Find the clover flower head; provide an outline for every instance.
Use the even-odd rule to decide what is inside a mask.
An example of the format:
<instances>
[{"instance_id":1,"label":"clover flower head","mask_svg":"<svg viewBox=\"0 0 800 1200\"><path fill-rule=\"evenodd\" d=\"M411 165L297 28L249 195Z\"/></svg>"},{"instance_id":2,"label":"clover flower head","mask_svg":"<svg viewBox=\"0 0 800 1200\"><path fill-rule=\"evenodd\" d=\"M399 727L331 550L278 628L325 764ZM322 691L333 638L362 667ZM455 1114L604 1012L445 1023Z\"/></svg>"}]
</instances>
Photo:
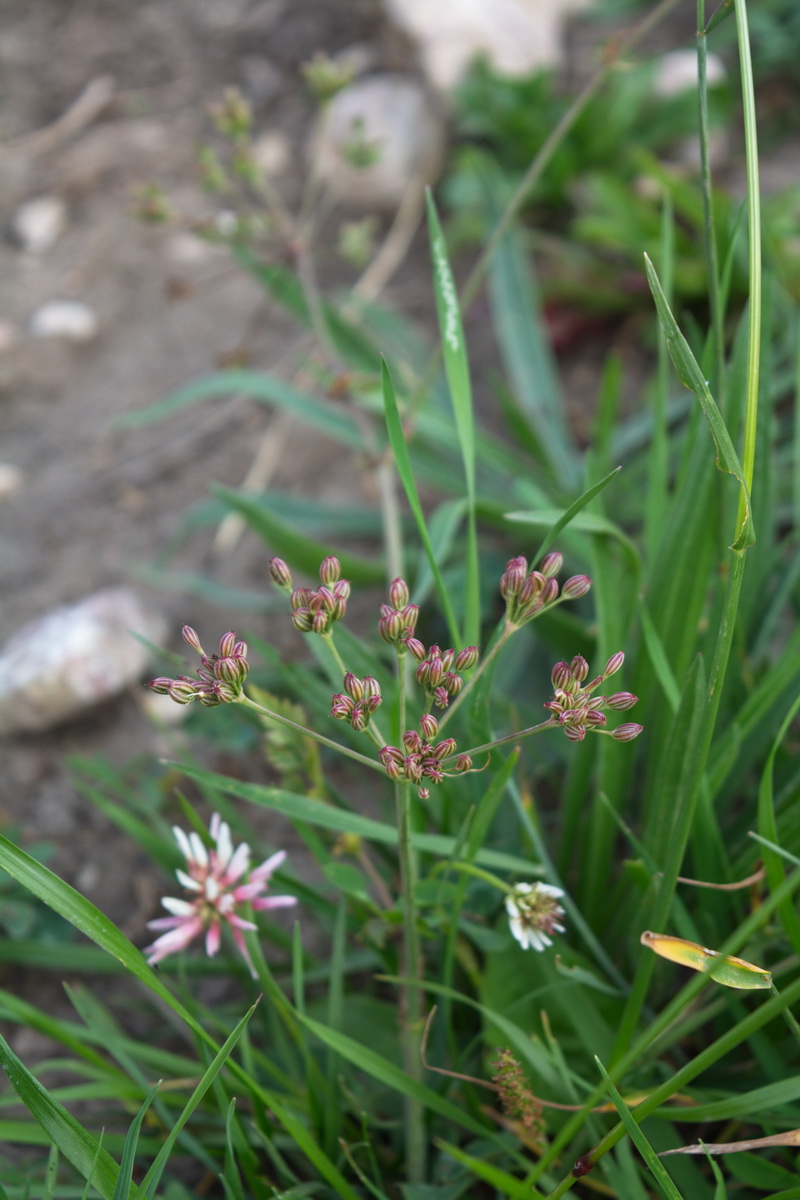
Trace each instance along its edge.
<instances>
[{"instance_id":1,"label":"clover flower head","mask_svg":"<svg viewBox=\"0 0 800 1200\"><path fill-rule=\"evenodd\" d=\"M505 904L511 931L514 937L524 949L532 948L540 952L552 943L550 934L564 932L565 928L560 922L565 913L557 900L565 894L560 888L539 882L532 884L519 882L506 897Z\"/></svg>"},{"instance_id":2,"label":"clover flower head","mask_svg":"<svg viewBox=\"0 0 800 1200\"><path fill-rule=\"evenodd\" d=\"M254 930L258 927L235 910L248 905L255 911L295 905L296 897L286 895L264 895L272 874L284 862L286 851L279 851L251 870L249 846L244 842L234 849L229 826L215 812L208 827L213 846L207 848L202 838L194 831L188 834L178 827L173 827L173 833L186 862L185 869L176 870L176 876L188 894L187 898L164 897L161 902L171 915L150 921L147 927L165 931L145 951L148 963L153 964L182 949L203 934L207 956L212 957L219 951L223 922L228 925L236 945L254 978L256 973L244 942L242 930Z\"/></svg>"}]
</instances>

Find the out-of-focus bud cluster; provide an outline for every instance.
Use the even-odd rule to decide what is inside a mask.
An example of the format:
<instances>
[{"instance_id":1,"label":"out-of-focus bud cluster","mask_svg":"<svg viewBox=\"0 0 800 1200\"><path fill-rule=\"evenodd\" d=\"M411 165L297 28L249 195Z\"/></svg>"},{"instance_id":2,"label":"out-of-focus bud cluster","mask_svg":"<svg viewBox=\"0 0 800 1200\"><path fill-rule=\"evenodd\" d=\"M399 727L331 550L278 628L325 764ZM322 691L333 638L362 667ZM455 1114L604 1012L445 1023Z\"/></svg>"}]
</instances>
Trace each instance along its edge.
<instances>
[{"instance_id":1,"label":"out-of-focus bud cluster","mask_svg":"<svg viewBox=\"0 0 800 1200\"><path fill-rule=\"evenodd\" d=\"M538 570L528 571L528 562L522 555L509 560L500 581L499 590L506 603L506 619L509 624L519 627L559 601L577 599L590 591L591 581L585 574L570 577L560 590L556 577L563 566L563 556L558 552L552 552L544 557Z\"/></svg>"},{"instance_id":2,"label":"out-of-focus bud cluster","mask_svg":"<svg viewBox=\"0 0 800 1200\"><path fill-rule=\"evenodd\" d=\"M229 87L224 90L222 101L209 106L210 115L219 133L236 141L241 141L249 136L252 126L253 115L251 106L239 89L234 87Z\"/></svg>"},{"instance_id":3,"label":"out-of-focus bud cluster","mask_svg":"<svg viewBox=\"0 0 800 1200\"><path fill-rule=\"evenodd\" d=\"M331 715L335 719L347 721L353 729L359 732L366 730L370 719L382 702L380 687L376 679L370 676L360 679L350 672L346 672L343 681L344 692L332 696Z\"/></svg>"},{"instance_id":4,"label":"out-of-focus bud cluster","mask_svg":"<svg viewBox=\"0 0 800 1200\"><path fill-rule=\"evenodd\" d=\"M413 637L419 613L419 606L409 603L409 587L403 579L397 578L391 584L389 590L389 604L381 604L378 631L382 639L388 643L398 645L406 643Z\"/></svg>"},{"instance_id":5,"label":"out-of-focus bud cluster","mask_svg":"<svg viewBox=\"0 0 800 1200\"><path fill-rule=\"evenodd\" d=\"M394 780L405 779L417 785L421 800L429 797L429 783L440 783L447 776L463 773L472 769L472 761L468 754L458 755L451 771L444 771L443 762L455 754L457 744L454 738L446 738L437 742L438 724L432 714L427 713L420 719L419 730L408 730L403 736L403 748L385 745L379 753L380 760L390 778Z\"/></svg>"},{"instance_id":6,"label":"out-of-focus bud cluster","mask_svg":"<svg viewBox=\"0 0 800 1200\"><path fill-rule=\"evenodd\" d=\"M218 653L206 654L194 629L184 625L182 632L183 638L190 647L200 654L202 665L197 672L197 677L182 675L175 678L159 677L149 683L150 689L157 693L169 695L172 700L180 704L188 704L196 700L208 707L236 701L241 695L249 667L246 644L231 631L224 634L220 641Z\"/></svg>"},{"instance_id":7,"label":"out-of-focus bud cluster","mask_svg":"<svg viewBox=\"0 0 800 1200\"><path fill-rule=\"evenodd\" d=\"M334 623L344 618L351 588L349 582L340 578L341 570L339 561L333 556L327 556L320 565L321 586L316 589L299 587L293 588L291 573L283 560L276 558L271 559L269 570L272 580L279 589L290 594L292 609L291 618L295 628L304 633L327 634Z\"/></svg>"},{"instance_id":8,"label":"out-of-focus bud cluster","mask_svg":"<svg viewBox=\"0 0 800 1200\"><path fill-rule=\"evenodd\" d=\"M328 101L339 91L352 82L355 72L352 66L343 62L338 62L322 52L317 52L312 59L302 64L301 68L304 78L319 102L323 103Z\"/></svg>"},{"instance_id":9,"label":"out-of-focus bud cluster","mask_svg":"<svg viewBox=\"0 0 800 1200\"><path fill-rule=\"evenodd\" d=\"M639 698L629 692L620 692L607 696L592 696L593 691L621 668L625 654L620 650L608 660L602 674L585 684L589 671L587 661L580 655L575 656L570 663L559 662L553 668L550 676L555 695L543 705L553 714L551 720L563 729L569 740L582 741L588 732L603 732L619 741L632 741L641 733L643 726L633 723L627 723L607 731L605 710L624 711L634 706Z\"/></svg>"},{"instance_id":10,"label":"out-of-focus bud cluster","mask_svg":"<svg viewBox=\"0 0 800 1200\"><path fill-rule=\"evenodd\" d=\"M471 646L456 652L452 649L440 650L439 645L432 645L428 651L418 639L409 638L405 644L418 663L415 675L417 681L425 690L436 706L443 709L447 707L451 699L459 694L464 684L461 672L471 669L478 662L479 652L477 647Z\"/></svg>"}]
</instances>

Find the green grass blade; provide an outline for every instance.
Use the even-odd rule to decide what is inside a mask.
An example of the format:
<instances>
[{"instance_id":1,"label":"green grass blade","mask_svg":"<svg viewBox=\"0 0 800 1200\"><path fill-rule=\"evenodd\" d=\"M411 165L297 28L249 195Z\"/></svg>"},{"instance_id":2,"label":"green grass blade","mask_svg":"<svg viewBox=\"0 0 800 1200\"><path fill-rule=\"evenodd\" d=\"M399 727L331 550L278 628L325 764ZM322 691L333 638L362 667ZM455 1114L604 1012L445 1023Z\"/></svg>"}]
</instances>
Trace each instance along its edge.
<instances>
[{"instance_id":1,"label":"green grass blade","mask_svg":"<svg viewBox=\"0 0 800 1200\"><path fill-rule=\"evenodd\" d=\"M465 602L464 638L466 644L478 644L480 628L479 568L475 512L476 495L475 484L476 442L469 364L456 287L450 266L445 242L432 196L429 190L426 197L430 244L434 270L434 286L444 361L464 471L468 509L466 567L464 588Z\"/></svg>"},{"instance_id":2,"label":"green grass blade","mask_svg":"<svg viewBox=\"0 0 800 1200\"><path fill-rule=\"evenodd\" d=\"M423 511L416 484L390 373L384 360L381 361L381 378L388 437L399 476L404 488L435 583L438 596L448 628L449 636L454 646L462 645L457 622L450 597L441 574Z\"/></svg>"},{"instance_id":3,"label":"green grass blade","mask_svg":"<svg viewBox=\"0 0 800 1200\"><path fill-rule=\"evenodd\" d=\"M773 744L763 771L758 794L758 830L760 837L778 843L778 833L774 809L774 766L775 758L800 707L799 695L786 715ZM793 901L787 898L779 908L778 912L783 924L785 932L791 943L796 954L800 954L800 921ZM772 852L766 851L763 856L769 887L773 891L785 881L786 876L780 857Z\"/></svg>"},{"instance_id":4,"label":"green grass blade","mask_svg":"<svg viewBox=\"0 0 800 1200\"><path fill-rule=\"evenodd\" d=\"M666 1200L683 1200L683 1198L631 1113L600 1060L595 1056L596 1063L605 1081L610 1096L618 1112L625 1130L641 1154Z\"/></svg>"},{"instance_id":5,"label":"green grass blade","mask_svg":"<svg viewBox=\"0 0 800 1200\"><path fill-rule=\"evenodd\" d=\"M255 494L215 485L213 490L230 508L244 516L249 526L260 536L271 552L285 558L291 566L317 578L320 562L331 552L330 543L319 542L290 525L273 511L272 507ZM345 552L336 552L342 567L343 576L355 584L372 585L380 582L385 578L382 564Z\"/></svg>"},{"instance_id":6,"label":"green grass blade","mask_svg":"<svg viewBox=\"0 0 800 1200\"><path fill-rule=\"evenodd\" d=\"M754 543L755 537L750 509L749 492L742 466L739 460L725 424L702 372L686 340L681 333L666 299L654 268L649 259L645 254L645 266L648 280L671 356L681 382L696 395L710 429L716 449L716 462L720 470L731 474L739 481L744 509L742 518L739 522L732 549L741 550Z\"/></svg>"},{"instance_id":7,"label":"green grass blade","mask_svg":"<svg viewBox=\"0 0 800 1200\"><path fill-rule=\"evenodd\" d=\"M117 428L136 428L171 416L201 401L211 398L240 394L264 404L286 410L312 428L351 450L361 453L365 450L364 438L355 421L340 411L318 400L310 394L297 390L271 374L247 370L232 370L209 375L177 390L155 405L126 415L117 422Z\"/></svg>"},{"instance_id":8,"label":"green grass blade","mask_svg":"<svg viewBox=\"0 0 800 1200\"><path fill-rule=\"evenodd\" d=\"M140 1130L145 1116L158 1090L159 1085L155 1084L149 1091L132 1122L125 1140L116 1187L114 1193L113 1200L126 1200L130 1191Z\"/></svg>"},{"instance_id":9,"label":"green grass blade","mask_svg":"<svg viewBox=\"0 0 800 1200\"><path fill-rule=\"evenodd\" d=\"M156 1158L142 1181L140 1188L143 1197L153 1198L173 1147L183 1128L207 1091L219 1074L248 1024L256 1008L255 1004L243 1016L210 1063L167 1137Z\"/></svg>"},{"instance_id":10,"label":"green grass blade","mask_svg":"<svg viewBox=\"0 0 800 1200\"><path fill-rule=\"evenodd\" d=\"M12 1051L5 1039L0 1035L0 1061L6 1076L22 1102L41 1127L48 1139L85 1179L90 1180L104 1200L114 1200L119 1168L107 1151L98 1148L98 1142L62 1105L55 1101ZM132 1199L141 1195L138 1188L131 1184L126 1194Z\"/></svg>"},{"instance_id":11,"label":"green grass blade","mask_svg":"<svg viewBox=\"0 0 800 1200\"><path fill-rule=\"evenodd\" d=\"M397 831L395 826L298 794L267 786L245 782L188 765L175 764L182 773L213 789L284 814L291 819L306 822L341 833L351 833L372 841L390 845L397 844ZM541 875L541 866L527 858L482 847L476 855L476 862L485 867L522 875L523 879ZM454 836L412 832L411 841L416 850L446 858L452 856L456 843Z\"/></svg>"}]
</instances>

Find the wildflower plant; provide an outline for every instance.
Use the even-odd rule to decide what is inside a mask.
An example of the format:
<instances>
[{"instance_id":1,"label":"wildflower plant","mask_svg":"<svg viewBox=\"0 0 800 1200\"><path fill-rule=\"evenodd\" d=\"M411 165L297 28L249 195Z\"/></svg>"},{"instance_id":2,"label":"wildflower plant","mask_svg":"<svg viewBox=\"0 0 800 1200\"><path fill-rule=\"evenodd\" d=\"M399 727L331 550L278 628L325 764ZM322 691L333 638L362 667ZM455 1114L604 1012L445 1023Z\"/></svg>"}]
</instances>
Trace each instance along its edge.
<instances>
[{"instance_id":1,"label":"wildflower plant","mask_svg":"<svg viewBox=\"0 0 800 1200\"><path fill-rule=\"evenodd\" d=\"M644 264L658 319L659 364L637 414L621 417L619 367L609 363L588 453L576 444L546 341L525 234L512 216L548 165L549 141L531 165L474 273L458 291L435 205L427 209L440 344L427 370L408 329L358 303L323 295L315 278L309 201L297 222L252 171L253 114L230 92L214 118L234 157L205 157L210 182L223 191L235 179L266 203L233 223L234 256L319 337L318 394L261 372L226 372L173 399L173 405L234 388L313 423L374 478L383 543L370 549L374 511L342 512L323 500L217 490L217 497L263 537L272 585L266 630L295 632L298 653L285 658L259 630L227 631L210 653L189 625L182 631L192 664L149 685L189 712L165 775L80 763L80 790L181 884L134 944L86 898L1 836L0 867L93 941L39 955L72 975L110 961L135 983L139 1041L123 1034L100 989L69 989L85 1030L0 991L0 1015L57 1039L78 1089L48 1089L0 1038L5 1074L28 1114L24 1143L51 1142L47 1195L80 1194L57 1179L59 1156L103 1197L183 1195L215 1185L237 1200L311 1194L346 1200L428 1200L489 1195L559 1200L577 1186L624 1200L651 1194L653 1176L666 1196L714 1200L726 1170L708 1159L750 1151L744 1171L761 1193L794 1196L800 945L796 750L791 737L800 661L796 622L798 445L785 391L798 362L791 298L773 281L769 325L762 323L757 160L745 0L733 0L741 52L748 172L747 244L750 304L741 316L726 310L725 270L740 252L742 231L714 221L703 77L706 42L730 7L707 20L698 5L702 168L698 188L660 168L649 182L665 189L660 262ZM508 439L477 427L463 314L485 273L503 372ZM669 297L677 212L704 210L710 321L704 338L696 311L684 337ZM74 1096L102 1103L103 1142L66 1109ZM593 90L666 8L666 0L611 51ZM322 60L308 74L323 100L344 81ZM12 1162L1 1185L14 1200L31 1192ZM31 946L2 941L6 961L31 963ZM590 88L552 137L560 140L594 93ZM759 351L768 345L777 370L759 382ZM282 253L257 262L265 243Z\"/></svg>"}]
</instances>

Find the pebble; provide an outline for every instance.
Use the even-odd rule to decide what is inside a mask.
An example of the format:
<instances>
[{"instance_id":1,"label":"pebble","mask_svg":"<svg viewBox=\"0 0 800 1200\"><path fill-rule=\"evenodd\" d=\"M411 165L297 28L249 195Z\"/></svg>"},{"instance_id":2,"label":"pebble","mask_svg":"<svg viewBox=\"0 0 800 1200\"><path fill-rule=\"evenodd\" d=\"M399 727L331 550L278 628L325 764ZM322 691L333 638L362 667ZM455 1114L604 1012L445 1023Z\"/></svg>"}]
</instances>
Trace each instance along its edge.
<instances>
[{"instance_id":1,"label":"pebble","mask_svg":"<svg viewBox=\"0 0 800 1200\"><path fill-rule=\"evenodd\" d=\"M44 731L114 696L143 677L151 656L147 648L133 636L134 632L159 645L167 635L167 624L161 613L145 603L137 593L127 588L107 588L94 593L75 604L56 608L21 627L0 650L0 734Z\"/></svg>"},{"instance_id":2,"label":"pebble","mask_svg":"<svg viewBox=\"0 0 800 1200\"><path fill-rule=\"evenodd\" d=\"M563 32L564 21L572 14L588 7L592 0L472 0L383 0L384 6L395 23L407 32L418 46L423 67L432 86L441 92L449 93L457 86L473 61L480 56L485 57L497 72L513 76L523 76L541 68L559 67L564 59Z\"/></svg>"},{"instance_id":3,"label":"pebble","mask_svg":"<svg viewBox=\"0 0 800 1200\"><path fill-rule=\"evenodd\" d=\"M11 463L0 462L0 499L8 497L14 494L20 490L22 486L24 478L23 473L20 468Z\"/></svg>"},{"instance_id":4,"label":"pebble","mask_svg":"<svg viewBox=\"0 0 800 1200\"><path fill-rule=\"evenodd\" d=\"M40 195L21 204L14 214L11 221L11 233L22 249L33 254L44 254L53 246L64 231L67 221L66 207L61 199L53 195Z\"/></svg>"},{"instance_id":5,"label":"pebble","mask_svg":"<svg viewBox=\"0 0 800 1200\"><path fill-rule=\"evenodd\" d=\"M681 49L664 53L657 61L653 87L656 95L666 100L687 91L693 91L697 88L698 78L697 51L692 49ZM726 82L727 74L722 58L711 52L707 56L706 71L707 83L710 89Z\"/></svg>"},{"instance_id":6,"label":"pebble","mask_svg":"<svg viewBox=\"0 0 800 1200\"><path fill-rule=\"evenodd\" d=\"M396 209L405 194L409 183L416 180L421 187L436 180L442 168L445 148L444 118L436 102L416 80L397 74L385 73L361 78L336 93L325 109L311 141L310 152L314 167L332 197L347 205L361 209ZM376 160L366 165L352 165L350 150L354 145L375 154Z\"/></svg>"},{"instance_id":7,"label":"pebble","mask_svg":"<svg viewBox=\"0 0 800 1200\"><path fill-rule=\"evenodd\" d=\"M65 299L48 301L34 312L29 321L29 331L32 336L43 338L57 337L76 342L83 342L91 340L96 336L99 326L99 321L95 310L84 301Z\"/></svg>"}]
</instances>

